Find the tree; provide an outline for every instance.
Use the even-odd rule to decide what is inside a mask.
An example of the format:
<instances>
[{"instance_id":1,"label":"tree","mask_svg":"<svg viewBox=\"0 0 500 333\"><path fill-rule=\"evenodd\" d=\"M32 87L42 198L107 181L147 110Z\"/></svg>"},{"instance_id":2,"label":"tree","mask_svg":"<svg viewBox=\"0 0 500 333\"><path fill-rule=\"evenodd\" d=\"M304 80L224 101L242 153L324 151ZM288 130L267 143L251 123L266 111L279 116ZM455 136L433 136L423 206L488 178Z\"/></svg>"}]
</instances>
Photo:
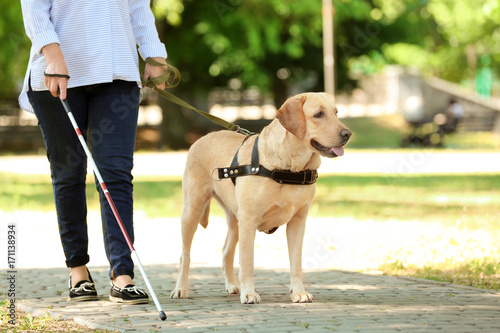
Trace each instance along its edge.
<instances>
[{"instance_id":1,"label":"tree","mask_svg":"<svg viewBox=\"0 0 500 333\"><path fill-rule=\"evenodd\" d=\"M170 62L181 70L183 81L175 92L192 101L197 94L206 95L213 87L227 87L229 80L237 78L243 83L242 88L257 86L264 95L274 97L276 106L280 106L287 97L287 85L294 81L303 80L308 76L315 75L322 71L321 1L270 1L258 0L254 1L220 0L209 1L177 0L155 0L153 9L156 15L161 38L166 43ZM183 115L181 110L172 105L164 106L169 108L163 112L166 119L173 118L174 122L164 124L163 129L168 142L179 142L178 137L169 137L177 128L192 129L193 122L189 115Z\"/></svg>"},{"instance_id":2,"label":"tree","mask_svg":"<svg viewBox=\"0 0 500 333\"><path fill-rule=\"evenodd\" d=\"M227 86L231 79L238 79L243 89L255 86L266 96L274 99L275 106L279 107L292 90L323 91L323 69L321 0L212 0L208 1L182 0L151 0L161 39L165 42L169 55L168 61L180 69L183 78L175 93L201 109L207 109L207 95L214 88ZM334 0L335 18L336 87L347 91L355 86L357 75L370 74L382 69L387 64L397 64L419 68L424 74L437 76L454 82L475 81L476 72L487 74L477 77L497 77L500 70L500 0ZM0 53L2 87L0 98L11 98L15 96L23 79L29 55L30 43L24 32L20 2L0 0L3 19L0 23L0 40L3 46ZM184 134L196 128L195 123L203 121L198 116L169 104L164 106L165 143L178 148L186 147Z\"/></svg>"},{"instance_id":3,"label":"tree","mask_svg":"<svg viewBox=\"0 0 500 333\"><path fill-rule=\"evenodd\" d=\"M280 104L286 96L286 85L290 82L301 80L312 72L317 73L321 71L322 65L321 12L321 1L273 1L257 0L253 1L221 0L203 2L190 0L179 1L157 0L155 4L155 13L164 18L161 24L162 36L166 40L170 60L182 69L197 73L196 81L191 82L189 73L187 79L191 89L207 91L207 87L226 86L229 79L237 77L247 86L257 86L264 92L274 91L276 103ZM178 16L164 10L166 2L175 8L182 6ZM277 73L281 69L285 69L279 77Z\"/></svg>"},{"instance_id":4,"label":"tree","mask_svg":"<svg viewBox=\"0 0 500 333\"><path fill-rule=\"evenodd\" d=\"M409 0L378 0L381 11L380 22L391 20L391 16L384 13L390 12L390 8L398 8L400 12L387 27L391 31L404 31L405 37L391 43L389 39L383 38L386 44L382 48L383 54L388 63L395 63L419 68L424 74L432 75L457 83L467 80L474 80L477 64L480 58L490 58L489 65L497 74L500 70L500 0L494 0L429 0L425 1Z\"/></svg>"},{"instance_id":5,"label":"tree","mask_svg":"<svg viewBox=\"0 0 500 333\"><path fill-rule=\"evenodd\" d=\"M323 91L322 14L322 0L305 1L285 0L221 0L205 1L183 0L156 0L153 7L162 39L166 43L169 54L169 62L177 66L181 71L183 79L177 92L184 95L207 94L213 87L227 87L229 80L236 78L240 80L243 88L257 86L263 95L273 97L275 106L279 107L289 95L291 87L300 86L300 90ZM371 8L369 1L363 0L341 1L337 8L336 23L342 36L347 35L347 38L340 38L336 54L342 54L342 47L350 40L348 35L365 28ZM351 81L348 76L349 56L342 56L337 64L337 80L340 87L344 86ZM170 118L174 112L177 125L165 124L165 132L174 132L173 126L189 127L187 118L183 123L177 115L182 111L166 110L164 115ZM366 50L360 49L360 54Z\"/></svg>"},{"instance_id":6,"label":"tree","mask_svg":"<svg viewBox=\"0 0 500 333\"><path fill-rule=\"evenodd\" d=\"M0 99L13 99L15 94L19 91L22 83L28 62L30 48L31 44L25 33L22 18L21 6L19 1L0 0L0 10L2 13L2 20L0 20L0 42L2 46L0 53L0 62L2 70L0 72L0 82L2 82L2 89L0 89Z\"/></svg>"},{"instance_id":7,"label":"tree","mask_svg":"<svg viewBox=\"0 0 500 333\"><path fill-rule=\"evenodd\" d=\"M443 68L437 75L456 82L467 79L474 83L477 69L481 69L480 59L492 59L486 65L494 69L497 74L500 70L500 0L485 0L469 1L465 0L449 1L443 1L431 0L427 7L437 23L445 42L439 46L438 56L433 59L435 65ZM468 70L458 70L460 66ZM475 87L472 82L471 87Z\"/></svg>"}]
</instances>

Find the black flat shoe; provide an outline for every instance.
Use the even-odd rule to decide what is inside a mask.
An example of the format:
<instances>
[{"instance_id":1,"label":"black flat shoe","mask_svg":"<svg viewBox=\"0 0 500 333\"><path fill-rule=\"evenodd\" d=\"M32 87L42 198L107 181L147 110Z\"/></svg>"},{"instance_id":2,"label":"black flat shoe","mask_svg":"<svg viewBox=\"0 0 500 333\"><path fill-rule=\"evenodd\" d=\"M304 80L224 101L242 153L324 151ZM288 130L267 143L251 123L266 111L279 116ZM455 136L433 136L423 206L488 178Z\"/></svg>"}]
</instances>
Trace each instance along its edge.
<instances>
[{"instance_id":1,"label":"black flat shoe","mask_svg":"<svg viewBox=\"0 0 500 333\"><path fill-rule=\"evenodd\" d=\"M110 282L111 285L110 290L110 301L115 302L127 304L144 304L149 303L149 297L147 293L142 289L134 285L130 284L123 288L119 288Z\"/></svg>"},{"instance_id":2,"label":"black flat shoe","mask_svg":"<svg viewBox=\"0 0 500 333\"><path fill-rule=\"evenodd\" d=\"M79 281L75 286L76 287L71 287L72 283L71 282L71 275L69 281L69 299L67 300L74 301L88 301L97 300L98 298L97 292L95 288L94 282L91 276L88 272L90 281L86 280Z\"/></svg>"}]
</instances>

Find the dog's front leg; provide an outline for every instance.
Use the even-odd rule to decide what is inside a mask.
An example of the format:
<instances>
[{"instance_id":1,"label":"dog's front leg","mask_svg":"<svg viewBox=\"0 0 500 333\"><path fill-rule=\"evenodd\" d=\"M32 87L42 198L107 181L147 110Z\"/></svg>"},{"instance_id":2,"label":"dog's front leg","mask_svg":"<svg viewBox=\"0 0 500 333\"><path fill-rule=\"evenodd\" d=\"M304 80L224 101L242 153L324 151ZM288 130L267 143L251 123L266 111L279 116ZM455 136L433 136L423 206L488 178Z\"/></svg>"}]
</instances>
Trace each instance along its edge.
<instances>
[{"instance_id":1,"label":"dog's front leg","mask_svg":"<svg viewBox=\"0 0 500 333\"><path fill-rule=\"evenodd\" d=\"M313 296L309 293L305 291L303 283L302 266L302 249L308 208L304 208L305 212L298 212L287 225L286 231L290 263L290 280L291 284L290 289L292 302L297 303L307 303L312 302Z\"/></svg>"},{"instance_id":2,"label":"dog's front leg","mask_svg":"<svg viewBox=\"0 0 500 333\"><path fill-rule=\"evenodd\" d=\"M261 297L255 290L253 274L254 274L254 246L256 229L254 224L245 219L240 219L239 226L239 248L240 268L239 272L240 282L240 299L242 304L254 304L261 303Z\"/></svg>"},{"instance_id":3,"label":"dog's front leg","mask_svg":"<svg viewBox=\"0 0 500 333\"><path fill-rule=\"evenodd\" d=\"M225 279L227 292L231 294L240 294L239 282L234 273L234 257L236 248L238 241L238 222L236 218L229 213L225 213L228 214L227 220L228 230L225 242L223 248L223 252L222 269Z\"/></svg>"}]
</instances>

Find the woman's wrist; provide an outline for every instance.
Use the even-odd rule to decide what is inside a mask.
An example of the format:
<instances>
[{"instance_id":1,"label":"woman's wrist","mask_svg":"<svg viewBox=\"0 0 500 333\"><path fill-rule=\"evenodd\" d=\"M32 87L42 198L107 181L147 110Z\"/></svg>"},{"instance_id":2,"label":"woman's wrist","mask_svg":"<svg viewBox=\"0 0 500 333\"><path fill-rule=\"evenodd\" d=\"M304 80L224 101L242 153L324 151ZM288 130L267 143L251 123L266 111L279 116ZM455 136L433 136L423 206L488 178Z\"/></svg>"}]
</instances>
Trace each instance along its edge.
<instances>
[{"instance_id":1,"label":"woman's wrist","mask_svg":"<svg viewBox=\"0 0 500 333\"><path fill-rule=\"evenodd\" d=\"M152 57L150 58L158 62L163 64L167 64L166 59L162 57Z\"/></svg>"},{"instance_id":2,"label":"woman's wrist","mask_svg":"<svg viewBox=\"0 0 500 333\"><path fill-rule=\"evenodd\" d=\"M64 59L60 46L58 43L52 43L44 46L41 50L46 59L47 63L59 60Z\"/></svg>"}]
</instances>

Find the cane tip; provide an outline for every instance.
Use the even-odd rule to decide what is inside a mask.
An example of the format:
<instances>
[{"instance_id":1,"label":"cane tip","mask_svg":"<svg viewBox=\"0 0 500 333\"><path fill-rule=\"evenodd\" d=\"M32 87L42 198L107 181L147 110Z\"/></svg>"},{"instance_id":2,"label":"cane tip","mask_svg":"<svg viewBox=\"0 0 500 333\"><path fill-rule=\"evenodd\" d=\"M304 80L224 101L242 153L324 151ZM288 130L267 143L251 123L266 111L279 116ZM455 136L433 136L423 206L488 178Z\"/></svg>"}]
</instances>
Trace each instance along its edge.
<instances>
[{"instance_id":1,"label":"cane tip","mask_svg":"<svg viewBox=\"0 0 500 333\"><path fill-rule=\"evenodd\" d=\"M160 318L163 322L164 321L167 319L167 316L164 311L160 311Z\"/></svg>"}]
</instances>

